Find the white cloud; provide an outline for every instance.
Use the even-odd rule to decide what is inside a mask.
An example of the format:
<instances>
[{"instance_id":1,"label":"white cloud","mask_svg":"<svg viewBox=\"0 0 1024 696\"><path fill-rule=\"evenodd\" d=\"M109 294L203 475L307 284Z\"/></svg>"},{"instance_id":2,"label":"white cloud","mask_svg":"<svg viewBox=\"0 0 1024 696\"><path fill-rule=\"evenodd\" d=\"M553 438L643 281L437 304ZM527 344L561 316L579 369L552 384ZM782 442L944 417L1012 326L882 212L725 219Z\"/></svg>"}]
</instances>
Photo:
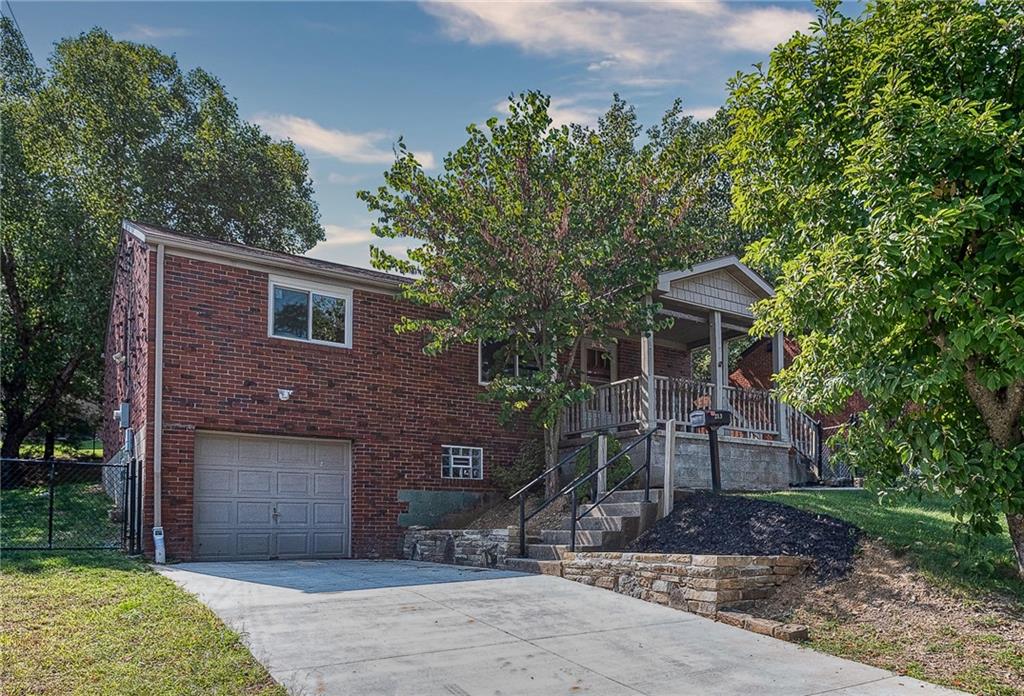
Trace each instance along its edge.
<instances>
[{"instance_id":1,"label":"white cloud","mask_svg":"<svg viewBox=\"0 0 1024 696\"><path fill-rule=\"evenodd\" d=\"M716 54L732 51L767 51L797 30L805 29L814 17L810 11L766 5L754 7L715 0L687 0L617 3L552 2L478 2L474 0L453 0L449 2L428 2L421 6L440 21L444 32L453 39L474 44L503 43L513 45L528 53L552 56L565 56L586 61L588 69L625 84L649 84L653 81L679 79L681 75L699 76L706 65L714 61Z\"/></svg>"},{"instance_id":2,"label":"white cloud","mask_svg":"<svg viewBox=\"0 0 1024 696\"><path fill-rule=\"evenodd\" d=\"M184 37L190 35L190 31L186 29L178 27L161 27L143 24L134 24L127 30L117 34L118 38L131 41L149 41L164 38Z\"/></svg>"},{"instance_id":3,"label":"white cloud","mask_svg":"<svg viewBox=\"0 0 1024 696\"><path fill-rule=\"evenodd\" d=\"M376 238L369 229L369 224L365 227L351 227L334 224L324 224L326 239L317 246L318 248L327 247L332 247L347 246L359 244L366 244L372 241Z\"/></svg>"},{"instance_id":4,"label":"white cloud","mask_svg":"<svg viewBox=\"0 0 1024 696\"><path fill-rule=\"evenodd\" d=\"M349 132L325 127L310 119L288 114L260 114L253 120L274 137L289 139L301 147L336 159L342 162L361 164L389 164L394 161L393 141L389 134L381 131ZM426 169L434 168L435 160L432 152L413 152L417 160Z\"/></svg>"},{"instance_id":5,"label":"white cloud","mask_svg":"<svg viewBox=\"0 0 1024 696\"><path fill-rule=\"evenodd\" d=\"M805 30L813 17L805 11L769 6L749 10L735 15L722 31L727 46L741 50L767 52L790 37L797 30Z\"/></svg>"},{"instance_id":6,"label":"white cloud","mask_svg":"<svg viewBox=\"0 0 1024 696\"><path fill-rule=\"evenodd\" d=\"M547 114L552 120L552 127L558 127L574 123L591 126L596 125L598 119L604 112L606 108L581 103L583 99L578 97L560 98L552 97ZM494 110L499 114L508 115L510 111L508 101L505 100L494 105Z\"/></svg>"},{"instance_id":7,"label":"white cloud","mask_svg":"<svg viewBox=\"0 0 1024 696\"><path fill-rule=\"evenodd\" d=\"M684 108L685 113L700 121L706 120L713 117L718 112L720 108L719 106L698 106L700 107Z\"/></svg>"}]
</instances>

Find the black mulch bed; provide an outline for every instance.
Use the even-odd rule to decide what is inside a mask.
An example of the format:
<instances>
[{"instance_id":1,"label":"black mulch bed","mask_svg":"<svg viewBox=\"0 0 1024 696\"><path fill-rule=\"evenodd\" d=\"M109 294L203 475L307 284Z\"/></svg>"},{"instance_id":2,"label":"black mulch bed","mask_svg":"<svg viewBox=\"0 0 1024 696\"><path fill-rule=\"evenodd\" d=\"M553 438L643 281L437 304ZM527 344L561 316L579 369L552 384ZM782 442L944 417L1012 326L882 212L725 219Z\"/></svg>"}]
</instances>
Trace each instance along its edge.
<instances>
[{"instance_id":1,"label":"black mulch bed","mask_svg":"<svg viewBox=\"0 0 1024 696\"><path fill-rule=\"evenodd\" d=\"M631 544L628 550L656 553L728 554L735 555L800 555L813 558L819 581L843 577L850 569L860 530L851 524L826 515L807 512L783 504L733 495L716 495L708 493L694 493L677 502L672 513Z\"/></svg>"}]
</instances>

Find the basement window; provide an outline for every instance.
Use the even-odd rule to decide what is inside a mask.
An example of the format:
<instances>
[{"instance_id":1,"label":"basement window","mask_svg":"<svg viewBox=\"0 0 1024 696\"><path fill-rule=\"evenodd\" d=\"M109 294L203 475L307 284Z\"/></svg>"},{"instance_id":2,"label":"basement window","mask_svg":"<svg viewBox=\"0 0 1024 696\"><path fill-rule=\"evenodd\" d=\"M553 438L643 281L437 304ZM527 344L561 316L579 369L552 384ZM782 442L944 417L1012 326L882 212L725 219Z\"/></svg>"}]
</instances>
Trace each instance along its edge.
<instances>
[{"instance_id":1,"label":"basement window","mask_svg":"<svg viewBox=\"0 0 1024 696\"><path fill-rule=\"evenodd\" d=\"M351 348L352 318L352 289L303 284L289 279L272 279L270 283L268 315L268 335L273 337L347 348Z\"/></svg>"},{"instance_id":2,"label":"basement window","mask_svg":"<svg viewBox=\"0 0 1024 696\"><path fill-rule=\"evenodd\" d=\"M442 478L459 479L468 479L483 480L483 449L479 447L472 447L449 445L442 445Z\"/></svg>"}]
</instances>

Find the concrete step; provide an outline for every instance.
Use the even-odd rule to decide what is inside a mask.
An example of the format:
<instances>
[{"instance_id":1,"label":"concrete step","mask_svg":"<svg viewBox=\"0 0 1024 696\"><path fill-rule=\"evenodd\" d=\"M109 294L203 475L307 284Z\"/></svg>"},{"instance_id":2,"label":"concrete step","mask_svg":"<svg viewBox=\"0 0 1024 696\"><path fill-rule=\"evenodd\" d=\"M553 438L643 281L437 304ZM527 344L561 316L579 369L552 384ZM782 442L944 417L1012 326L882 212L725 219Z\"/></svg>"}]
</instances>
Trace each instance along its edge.
<instances>
[{"instance_id":1,"label":"concrete step","mask_svg":"<svg viewBox=\"0 0 1024 696\"><path fill-rule=\"evenodd\" d=\"M612 503L643 502L644 498L644 490L620 490L612 493L605 502ZM660 501L661 489L650 489L650 502L656 502Z\"/></svg>"},{"instance_id":2,"label":"concrete step","mask_svg":"<svg viewBox=\"0 0 1024 696\"><path fill-rule=\"evenodd\" d=\"M508 570L537 574L554 575L561 576L561 562L554 560L540 560L529 558L507 558L504 562L503 567Z\"/></svg>"},{"instance_id":3,"label":"concrete step","mask_svg":"<svg viewBox=\"0 0 1024 696\"><path fill-rule=\"evenodd\" d=\"M607 536L611 536L614 532L606 532L602 530L591 531L591 530L577 530L576 541L578 545L584 545L604 547ZM559 544L564 545L569 544L571 536L571 529L554 529L543 531L543 542L546 544Z\"/></svg>"},{"instance_id":4,"label":"concrete step","mask_svg":"<svg viewBox=\"0 0 1024 696\"><path fill-rule=\"evenodd\" d=\"M606 502L596 506L587 505L580 508L580 513L588 511L589 516L603 516L640 517L644 515L646 511L645 508L650 509L658 507L656 503L630 502L618 502L614 503Z\"/></svg>"}]
</instances>

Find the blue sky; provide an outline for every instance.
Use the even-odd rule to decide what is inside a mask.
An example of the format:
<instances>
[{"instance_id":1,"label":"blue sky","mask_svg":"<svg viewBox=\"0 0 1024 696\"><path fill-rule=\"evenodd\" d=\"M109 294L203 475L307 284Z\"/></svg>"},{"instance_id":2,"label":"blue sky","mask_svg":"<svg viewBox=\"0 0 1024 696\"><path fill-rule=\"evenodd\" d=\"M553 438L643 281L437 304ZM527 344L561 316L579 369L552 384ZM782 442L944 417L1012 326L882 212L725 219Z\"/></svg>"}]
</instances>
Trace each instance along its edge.
<instances>
[{"instance_id":1,"label":"blue sky","mask_svg":"<svg viewBox=\"0 0 1024 696\"><path fill-rule=\"evenodd\" d=\"M724 102L728 77L766 59L771 47L814 19L814 7L808 2L730 2L715 0L616 3L458 2L442 3L243 3L41 3L13 0L13 10L38 63L44 62L56 40L100 26L119 38L149 43L176 55L184 69L200 66L219 77L238 103L241 115L262 125L272 136L290 138L306 152L328 240L309 251L310 256L368 267L370 216L354 192L378 186L392 156L392 144L400 134L428 167L438 165L445 154L465 141L465 125L499 115L507 95L535 88L552 95L554 120L592 122L617 92L636 106L643 123L655 122L677 96L697 118L709 115Z\"/></svg>"}]
</instances>

